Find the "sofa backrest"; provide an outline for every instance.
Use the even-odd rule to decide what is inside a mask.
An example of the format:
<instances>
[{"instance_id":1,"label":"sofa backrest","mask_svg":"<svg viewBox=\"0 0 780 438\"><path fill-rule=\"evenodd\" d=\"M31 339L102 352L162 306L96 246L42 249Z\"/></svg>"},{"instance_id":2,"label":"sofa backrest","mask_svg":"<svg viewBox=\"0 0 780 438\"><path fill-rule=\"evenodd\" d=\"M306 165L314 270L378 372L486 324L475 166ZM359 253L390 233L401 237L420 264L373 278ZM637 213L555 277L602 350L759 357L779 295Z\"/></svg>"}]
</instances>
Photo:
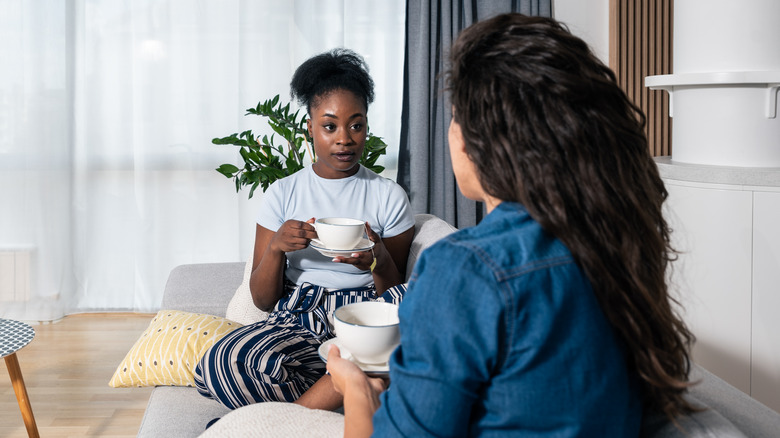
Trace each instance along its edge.
<instances>
[{"instance_id":1,"label":"sofa backrest","mask_svg":"<svg viewBox=\"0 0 780 438\"><path fill-rule=\"evenodd\" d=\"M415 217L415 234L410 249L406 271L406 280L408 280L419 256L423 250L442 238L457 230L457 229L440 218L434 215L428 214L417 214Z\"/></svg>"}]
</instances>

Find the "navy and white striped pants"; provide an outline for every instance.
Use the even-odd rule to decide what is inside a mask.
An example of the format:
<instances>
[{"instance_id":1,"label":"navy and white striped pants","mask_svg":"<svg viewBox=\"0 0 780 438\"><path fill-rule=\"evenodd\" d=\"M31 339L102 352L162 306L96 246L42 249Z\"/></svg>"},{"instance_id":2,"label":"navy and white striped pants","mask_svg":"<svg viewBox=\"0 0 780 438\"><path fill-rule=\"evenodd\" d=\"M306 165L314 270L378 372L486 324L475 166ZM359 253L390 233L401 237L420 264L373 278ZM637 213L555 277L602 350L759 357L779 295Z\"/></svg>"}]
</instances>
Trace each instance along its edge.
<instances>
[{"instance_id":1,"label":"navy and white striped pants","mask_svg":"<svg viewBox=\"0 0 780 438\"><path fill-rule=\"evenodd\" d=\"M288 282L285 286L286 294L277 304L267 320L239 328L215 343L204 355L195 370L195 385L201 395L215 399L231 409L264 401L294 401L324 375L326 367L318 354L318 348L326 340L334 337L329 319L336 308L350 303L364 301L384 301L399 304L406 290L406 285L395 286L376 298L374 286L364 288L331 290L306 283L297 286Z\"/></svg>"}]
</instances>

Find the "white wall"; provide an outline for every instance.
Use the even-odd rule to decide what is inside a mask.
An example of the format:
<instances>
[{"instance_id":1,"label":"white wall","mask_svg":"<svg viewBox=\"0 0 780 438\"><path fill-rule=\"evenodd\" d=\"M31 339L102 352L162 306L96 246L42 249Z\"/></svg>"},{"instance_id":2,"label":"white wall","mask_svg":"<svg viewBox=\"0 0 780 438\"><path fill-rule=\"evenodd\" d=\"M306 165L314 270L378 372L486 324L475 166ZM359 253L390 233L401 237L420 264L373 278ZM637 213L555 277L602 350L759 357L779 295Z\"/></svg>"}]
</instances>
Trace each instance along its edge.
<instances>
[{"instance_id":1,"label":"white wall","mask_svg":"<svg viewBox=\"0 0 780 438\"><path fill-rule=\"evenodd\" d=\"M589 44L594 52L604 63L608 65L609 49L609 0L552 0L553 12L553 17L567 25L572 33L581 38Z\"/></svg>"}]
</instances>

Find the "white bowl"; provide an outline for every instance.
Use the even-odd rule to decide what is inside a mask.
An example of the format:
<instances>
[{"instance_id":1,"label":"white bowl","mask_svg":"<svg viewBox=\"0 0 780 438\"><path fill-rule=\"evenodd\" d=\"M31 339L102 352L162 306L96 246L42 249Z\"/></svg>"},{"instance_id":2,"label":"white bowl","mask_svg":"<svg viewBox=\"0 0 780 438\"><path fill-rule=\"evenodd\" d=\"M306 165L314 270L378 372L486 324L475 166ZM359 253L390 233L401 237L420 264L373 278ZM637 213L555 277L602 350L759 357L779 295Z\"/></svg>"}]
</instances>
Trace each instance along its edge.
<instances>
[{"instance_id":1,"label":"white bowl","mask_svg":"<svg viewBox=\"0 0 780 438\"><path fill-rule=\"evenodd\" d=\"M347 304L335 310L334 315L334 325L336 334L340 344L358 361L368 364L381 364L387 362L391 354L400 343L400 337L398 313L398 306L392 303L369 301Z\"/></svg>"},{"instance_id":2,"label":"white bowl","mask_svg":"<svg viewBox=\"0 0 780 438\"><path fill-rule=\"evenodd\" d=\"M314 226L318 235L318 240L324 244L327 249L336 250L350 250L356 247L360 242L363 237L365 229L365 223L356 219L346 218L330 217L315 220Z\"/></svg>"}]
</instances>

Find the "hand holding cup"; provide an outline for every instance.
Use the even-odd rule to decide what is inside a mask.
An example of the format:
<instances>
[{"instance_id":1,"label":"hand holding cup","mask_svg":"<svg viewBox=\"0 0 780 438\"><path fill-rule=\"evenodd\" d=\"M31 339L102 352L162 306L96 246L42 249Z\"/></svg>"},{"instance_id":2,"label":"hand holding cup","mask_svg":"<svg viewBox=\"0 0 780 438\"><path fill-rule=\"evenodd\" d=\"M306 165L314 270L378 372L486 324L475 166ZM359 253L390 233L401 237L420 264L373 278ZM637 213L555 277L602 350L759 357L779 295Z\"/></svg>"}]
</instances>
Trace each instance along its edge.
<instances>
[{"instance_id":1,"label":"hand holding cup","mask_svg":"<svg viewBox=\"0 0 780 438\"><path fill-rule=\"evenodd\" d=\"M334 217L317 219L313 225L316 230L318 239L327 249L338 250L347 250L355 248L360 242L363 237L365 229L365 223L357 219Z\"/></svg>"},{"instance_id":2,"label":"hand holding cup","mask_svg":"<svg viewBox=\"0 0 780 438\"><path fill-rule=\"evenodd\" d=\"M334 326L338 340L342 347L350 353L356 360L365 364L377 364L386 363L394 350L400 343L400 336L398 312L398 306L392 303L373 301L366 301L350 304L340 307L334 312Z\"/></svg>"}]
</instances>

